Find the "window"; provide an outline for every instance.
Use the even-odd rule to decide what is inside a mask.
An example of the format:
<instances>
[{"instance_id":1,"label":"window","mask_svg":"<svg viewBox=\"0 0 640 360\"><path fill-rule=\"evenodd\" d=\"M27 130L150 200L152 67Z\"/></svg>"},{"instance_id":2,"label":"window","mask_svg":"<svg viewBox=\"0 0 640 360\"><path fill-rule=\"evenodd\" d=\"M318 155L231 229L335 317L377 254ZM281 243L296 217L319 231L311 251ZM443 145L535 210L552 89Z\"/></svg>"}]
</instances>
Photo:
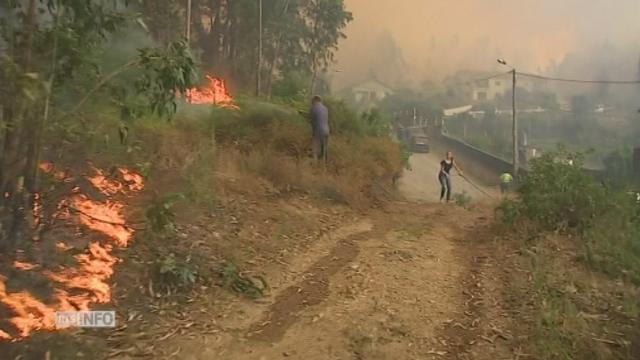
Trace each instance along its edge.
<instances>
[{"instance_id":1,"label":"window","mask_svg":"<svg viewBox=\"0 0 640 360\"><path fill-rule=\"evenodd\" d=\"M478 100L482 101L487 100L487 93L485 92L477 92L477 100Z\"/></svg>"}]
</instances>

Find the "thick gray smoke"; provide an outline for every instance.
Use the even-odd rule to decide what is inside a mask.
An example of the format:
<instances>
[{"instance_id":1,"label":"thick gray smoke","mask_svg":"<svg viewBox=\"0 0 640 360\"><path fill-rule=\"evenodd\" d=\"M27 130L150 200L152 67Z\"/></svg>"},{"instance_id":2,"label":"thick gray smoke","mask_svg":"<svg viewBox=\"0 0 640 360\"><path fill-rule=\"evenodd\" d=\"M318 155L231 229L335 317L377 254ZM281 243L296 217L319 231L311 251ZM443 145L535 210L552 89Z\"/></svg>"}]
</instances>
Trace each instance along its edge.
<instances>
[{"instance_id":1,"label":"thick gray smoke","mask_svg":"<svg viewBox=\"0 0 640 360\"><path fill-rule=\"evenodd\" d=\"M425 81L437 81L460 70L502 71L494 60L502 56L523 71L578 77L614 79L637 79L640 50L640 0L634 0L434 0L346 0L347 8L353 12L355 20L347 28L348 39L341 42L335 68L340 70L333 75L335 89L374 74L392 85L418 86Z\"/></svg>"}]
</instances>

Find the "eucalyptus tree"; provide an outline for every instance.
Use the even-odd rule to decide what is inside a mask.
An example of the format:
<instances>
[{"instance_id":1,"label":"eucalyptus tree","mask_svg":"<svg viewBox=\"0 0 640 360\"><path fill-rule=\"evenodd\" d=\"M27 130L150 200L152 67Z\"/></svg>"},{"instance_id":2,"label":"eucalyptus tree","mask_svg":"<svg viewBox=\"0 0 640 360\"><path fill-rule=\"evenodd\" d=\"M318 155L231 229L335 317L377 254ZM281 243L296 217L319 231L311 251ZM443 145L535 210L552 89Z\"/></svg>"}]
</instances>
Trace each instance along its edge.
<instances>
[{"instance_id":1,"label":"eucalyptus tree","mask_svg":"<svg viewBox=\"0 0 640 360\"><path fill-rule=\"evenodd\" d=\"M1 113L0 124L0 234L0 244L4 249L27 236L32 227L29 221L32 205L39 191L38 170L45 133L50 126L63 118L68 119L83 110L83 106L94 96L111 97L114 92L103 91L108 87L118 86L122 92L130 92L145 99L146 112L170 116L176 109L176 93L185 90L193 83L195 64L186 43L179 39L159 48L141 48L135 57L126 60L117 68L105 74L99 66L96 55L116 31L132 24L145 25L126 2L101 0L6 0L0 3L0 102ZM65 104L60 96L80 75L88 86L75 104ZM119 75L130 69L137 69L126 82L115 82ZM125 108L129 105L122 102L121 107Z\"/></svg>"}]
</instances>

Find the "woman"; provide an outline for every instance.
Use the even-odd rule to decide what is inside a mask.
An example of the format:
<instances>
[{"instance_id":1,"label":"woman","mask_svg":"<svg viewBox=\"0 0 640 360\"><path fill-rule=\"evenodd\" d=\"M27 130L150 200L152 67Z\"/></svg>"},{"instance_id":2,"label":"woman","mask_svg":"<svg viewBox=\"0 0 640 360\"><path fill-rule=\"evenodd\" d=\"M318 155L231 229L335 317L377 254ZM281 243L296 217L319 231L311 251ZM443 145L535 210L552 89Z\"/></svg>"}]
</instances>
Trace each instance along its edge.
<instances>
[{"instance_id":1,"label":"woman","mask_svg":"<svg viewBox=\"0 0 640 360\"><path fill-rule=\"evenodd\" d=\"M450 203L452 191L452 184L450 171L452 167L455 168L459 175L463 175L462 170L458 167L453 155L451 151L447 151L445 159L441 161L440 165L440 169L438 178L440 182L441 186L441 192L440 201L442 202L446 195L446 201Z\"/></svg>"}]
</instances>

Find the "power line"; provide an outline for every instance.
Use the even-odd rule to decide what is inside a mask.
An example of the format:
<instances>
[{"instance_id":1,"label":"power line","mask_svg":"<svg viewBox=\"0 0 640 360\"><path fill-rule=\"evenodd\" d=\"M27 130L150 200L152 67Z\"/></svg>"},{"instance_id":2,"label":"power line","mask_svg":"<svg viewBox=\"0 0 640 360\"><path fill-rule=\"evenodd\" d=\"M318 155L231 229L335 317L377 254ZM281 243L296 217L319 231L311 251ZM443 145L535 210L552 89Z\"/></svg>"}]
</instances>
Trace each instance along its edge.
<instances>
[{"instance_id":1,"label":"power line","mask_svg":"<svg viewBox=\"0 0 640 360\"><path fill-rule=\"evenodd\" d=\"M602 84L616 84L627 85L640 84L640 80L626 81L618 81L596 80L570 79L562 78L549 77L541 75L533 74L529 73L517 72L517 76L518 75L525 77L534 78L544 80L565 82L576 83Z\"/></svg>"},{"instance_id":2,"label":"power line","mask_svg":"<svg viewBox=\"0 0 640 360\"><path fill-rule=\"evenodd\" d=\"M511 71L507 71L509 72L500 73L496 74L486 77L467 80L451 83L443 84L447 87L451 87L460 85L471 84L476 82L485 81L507 75L511 73Z\"/></svg>"}]
</instances>

